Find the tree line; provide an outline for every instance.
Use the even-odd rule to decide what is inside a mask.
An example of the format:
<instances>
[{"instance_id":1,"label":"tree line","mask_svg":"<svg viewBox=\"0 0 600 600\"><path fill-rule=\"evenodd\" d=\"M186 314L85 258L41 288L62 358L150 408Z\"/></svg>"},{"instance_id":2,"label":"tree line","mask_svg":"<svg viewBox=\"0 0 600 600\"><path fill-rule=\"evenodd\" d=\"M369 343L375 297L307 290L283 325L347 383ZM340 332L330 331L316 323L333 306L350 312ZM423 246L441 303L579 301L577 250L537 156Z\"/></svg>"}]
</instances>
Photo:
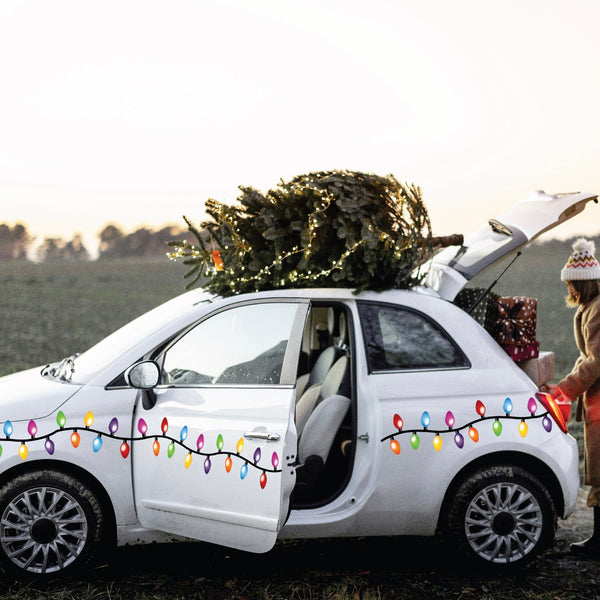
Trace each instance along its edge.
<instances>
[{"instance_id":1,"label":"tree line","mask_svg":"<svg viewBox=\"0 0 600 600\"><path fill-rule=\"evenodd\" d=\"M34 248L36 237L30 234L26 225L19 223L12 226L5 223L0 223L0 260L36 260L40 262L71 261L90 260L90 252L86 247L80 234L75 234L71 240L66 240L60 237L46 237ZM175 226L166 225L157 230L141 227L127 234L117 225L112 223L105 226L98 235L97 255L99 260L105 259L162 256L168 252L168 242L177 239L184 239L189 236L187 231Z\"/></svg>"}]
</instances>

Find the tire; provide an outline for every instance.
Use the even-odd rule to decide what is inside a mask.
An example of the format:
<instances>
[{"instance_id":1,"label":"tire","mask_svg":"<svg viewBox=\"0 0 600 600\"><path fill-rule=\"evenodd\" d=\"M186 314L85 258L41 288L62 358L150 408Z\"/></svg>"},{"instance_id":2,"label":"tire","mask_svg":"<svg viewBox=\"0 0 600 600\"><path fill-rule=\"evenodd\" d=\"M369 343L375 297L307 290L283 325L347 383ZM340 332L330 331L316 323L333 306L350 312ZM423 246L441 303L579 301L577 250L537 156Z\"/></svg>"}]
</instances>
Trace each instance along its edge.
<instances>
[{"instance_id":1,"label":"tire","mask_svg":"<svg viewBox=\"0 0 600 600\"><path fill-rule=\"evenodd\" d=\"M505 465L484 468L464 480L458 489L448 512L448 532L460 548L472 559L479 564L504 569L523 566L553 542L557 519L553 502L545 486L537 478L521 467Z\"/></svg>"},{"instance_id":2,"label":"tire","mask_svg":"<svg viewBox=\"0 0 600 600\"><path fill-rule=\"evenodd\" d=\"M40 578L61 575L89 564L98 553L106 540L105 521L99 500L85 484L59 470L26 472L0 487L0 553L6 569L16 575Z\"/></svg>"}]
</instances>

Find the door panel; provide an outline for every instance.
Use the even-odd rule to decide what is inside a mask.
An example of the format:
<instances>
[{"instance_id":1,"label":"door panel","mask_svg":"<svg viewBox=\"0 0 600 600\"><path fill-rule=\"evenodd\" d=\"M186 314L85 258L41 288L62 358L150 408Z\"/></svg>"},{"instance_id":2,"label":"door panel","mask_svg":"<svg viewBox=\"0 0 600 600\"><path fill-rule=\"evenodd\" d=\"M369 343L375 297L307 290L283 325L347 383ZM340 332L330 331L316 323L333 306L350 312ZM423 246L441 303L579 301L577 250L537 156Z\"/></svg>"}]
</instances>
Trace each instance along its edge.
<instances>
[{"instance_id":1,"label":"door panel","mask_svg":"<svg viewBox=\"0 0 600 600\"><path fill-rule=\"evenodd\" d=\"M291 379L292 366L298 363L301 336L309 304L297 301L239 306L210 317L167 350L164 360L164 384L156 389L158 403L148 412L138 403L134 425L138 439L132 447L137 517L144 526L219 544L259 552L272 548L287 513L290 497L295 481L296 433L294 422L295 387ZM209 360L201 353L203 365L188 355L206 334L211 337L203 340L213 354ZM226 353L228 348L236 348L229 354L234 360L226 360L220 353ZM254 343L258 352L254 355L250 350ZM226 335L216 338L216 331Z\"/></svg>"}]
</instances>

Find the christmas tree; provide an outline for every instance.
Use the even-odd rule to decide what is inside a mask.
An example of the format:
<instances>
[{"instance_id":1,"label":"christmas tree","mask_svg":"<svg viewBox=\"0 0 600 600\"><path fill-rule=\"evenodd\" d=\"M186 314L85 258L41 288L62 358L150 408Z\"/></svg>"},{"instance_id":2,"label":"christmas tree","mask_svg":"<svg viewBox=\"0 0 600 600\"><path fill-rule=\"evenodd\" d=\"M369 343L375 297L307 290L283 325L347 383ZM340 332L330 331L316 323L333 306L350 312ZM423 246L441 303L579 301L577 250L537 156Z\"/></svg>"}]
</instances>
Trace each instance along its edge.
<instances>
[{"instance_id":1,"label":"christmas tree","mask_svg":"<svg viewBox=\"0 0 600 600\"><path fill-rule=\"evenodd\" d=\"M422 276L416 269L431 252L431 226L419 186L401 184L391 175L383 176L351 171L326 171L297 176L264 194L250 187L240 187L241 193L233 207L210 199L205 203L205 211L211 219L195 227L189 219L184 218L197 243L172 240L170 258L183 260L191 269L185 275L190 279L189 288L200 281L206 290L222 296L268 289L308 287L348 287L359 291L367 289L378 291L393 288L407 288L418 283Z\"/></svg>"}]
</instances>

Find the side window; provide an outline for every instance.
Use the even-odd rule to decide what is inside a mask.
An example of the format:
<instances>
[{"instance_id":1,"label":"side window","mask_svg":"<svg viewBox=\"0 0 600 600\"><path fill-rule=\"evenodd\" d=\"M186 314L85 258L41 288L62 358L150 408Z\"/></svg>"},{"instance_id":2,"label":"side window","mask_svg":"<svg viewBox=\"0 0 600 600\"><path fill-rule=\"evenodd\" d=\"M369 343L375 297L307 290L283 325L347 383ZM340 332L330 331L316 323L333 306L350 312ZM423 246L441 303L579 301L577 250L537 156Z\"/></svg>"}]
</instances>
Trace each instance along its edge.
<instances>
[{"instance_id":1,"label":"side window","mask_svg":"<svg viewBox=\"0 0 600 600\"><path fill-rule=\"evenodd\" d=\"M172 345L164 355L162 384L179 386L247 384L262 385L279 385L287 345L298 307L296 303L264 303L235 307L216 314L201 322Z\"/></svg>"},{"instance_id":2,"label":"side window","mask_svg":"<svg viewBox=\"0 0 600 600\"><path fill-rule=\"evenodd\" d=\"M370 371L379 371L445 368L468 366L467 360L452 340L432 321L424 315L410 310L388 305L372 303L360 303L359 306Z\"/></svg>"}]
</instances>

